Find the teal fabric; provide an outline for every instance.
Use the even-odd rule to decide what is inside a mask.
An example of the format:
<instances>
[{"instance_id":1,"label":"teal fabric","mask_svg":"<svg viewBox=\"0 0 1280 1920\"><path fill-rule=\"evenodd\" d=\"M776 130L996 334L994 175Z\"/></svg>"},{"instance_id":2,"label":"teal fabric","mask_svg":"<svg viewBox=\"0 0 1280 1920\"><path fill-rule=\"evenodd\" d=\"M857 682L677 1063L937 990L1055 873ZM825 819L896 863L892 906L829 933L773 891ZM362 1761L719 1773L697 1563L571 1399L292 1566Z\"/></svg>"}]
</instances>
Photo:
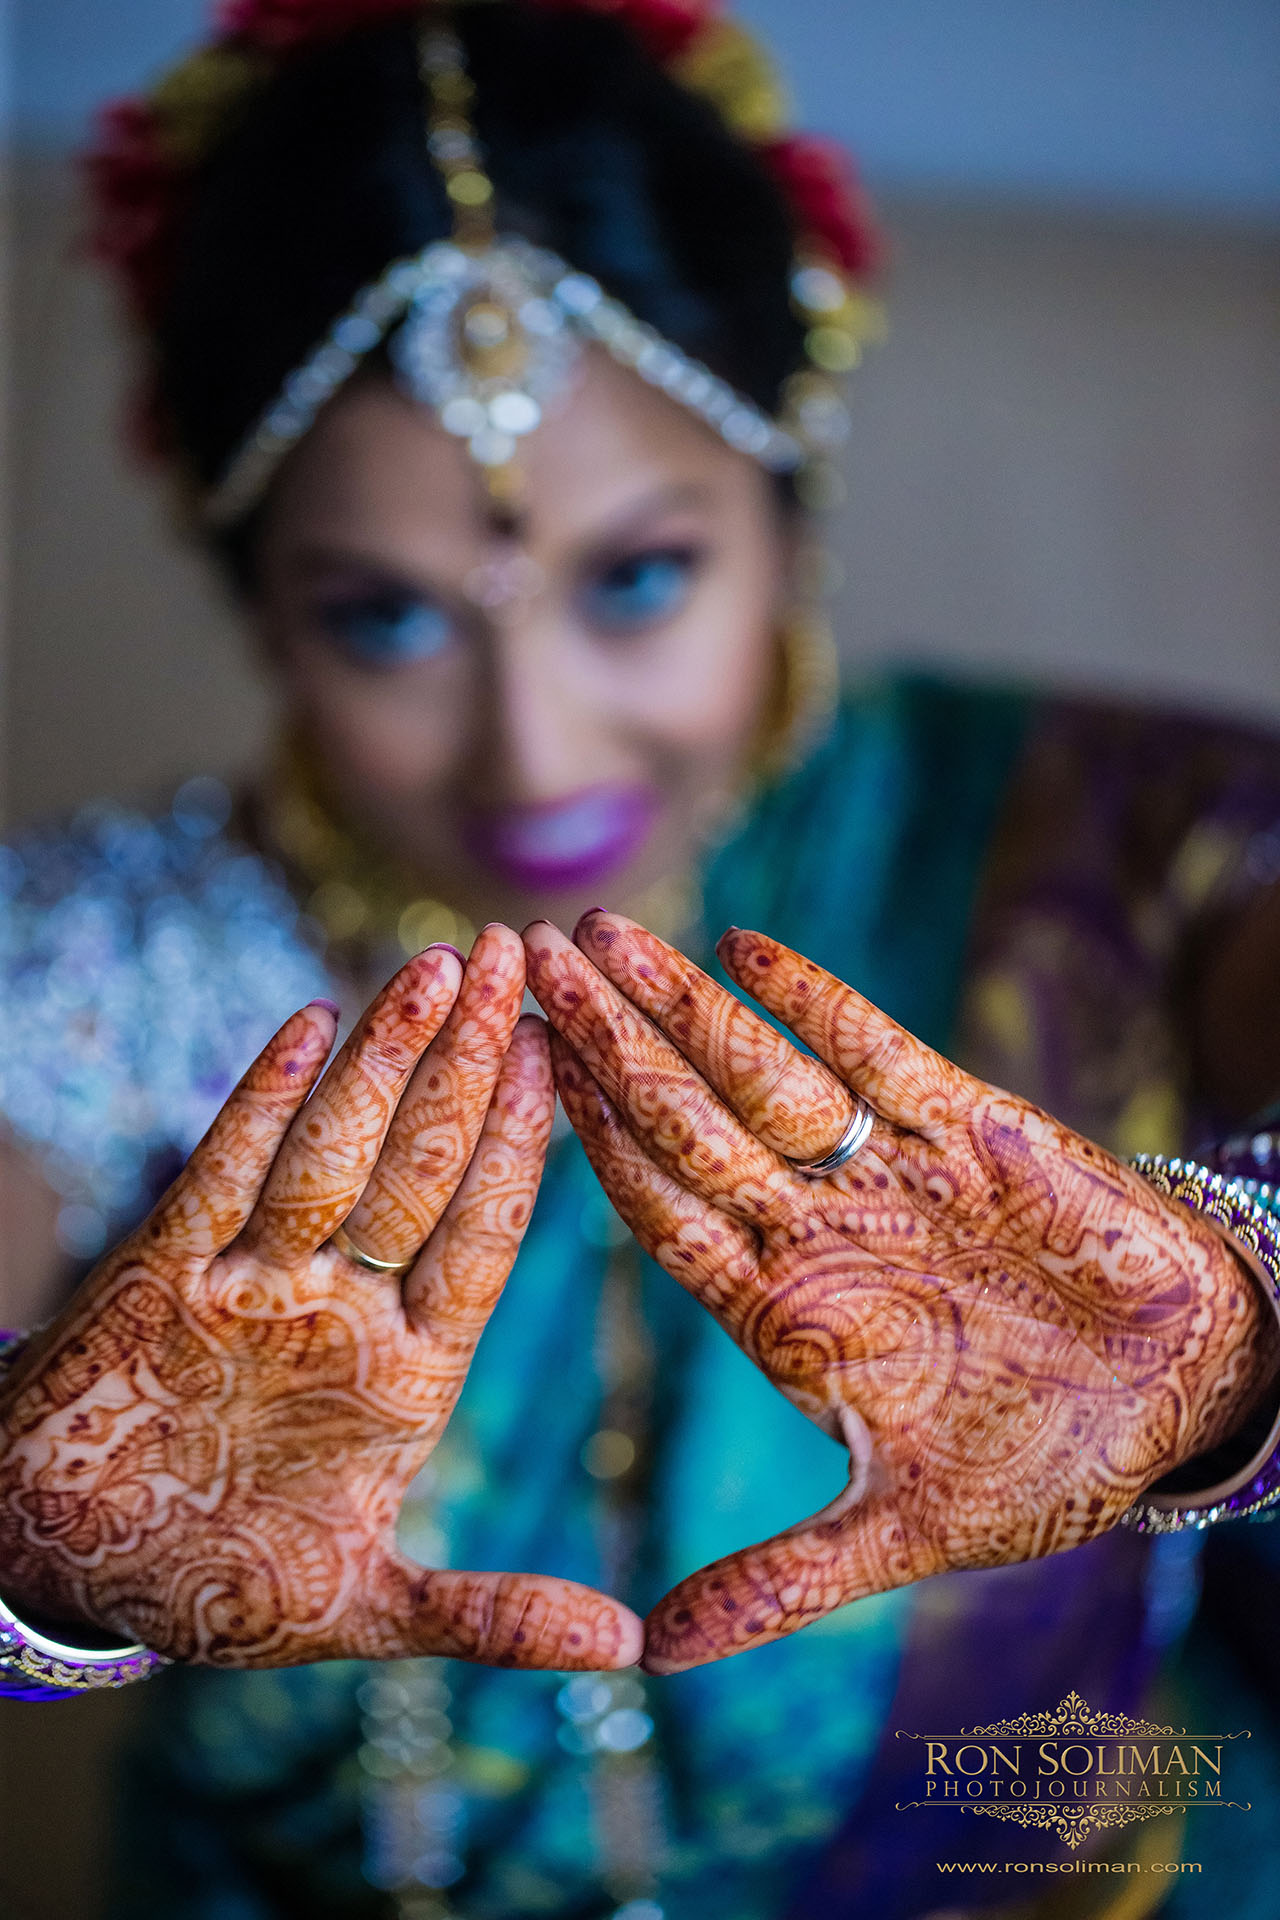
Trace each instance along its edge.
<instances>
[{"instance_id":1,"label":"teal fabric","mask_svg":"<svg viewBox=\"0 0 1280 1920\"><path fill-rule=\"evenodd\" d=\"M931 1042L945 1046L955 1012L973 900L986 849L1029 716L1024 702L1008 695L913 678L869 686L847 702L827 743L796 776L766 797L707 866L704 924L761 926L827 966ZM145 1742L148 1813L129 1850L132 1866L111 1910L119 1919L258 1920L287 1913L348 1916L383 1911L358 1884L353 1858L359 1784L352 1770L359 1668L332 1668L247 1676L173 1673L157 1684ZM673 1868L661 1891L666 1920L754 1920L777 1911L802 1854L831 1834L855 1799L893 1693L910 1595L867 1600L770 1649L650 1686ZM518 1267L485 1335L437 1464L440 1526L452 1565L526 1567L599 1581L598 1493L579 1460L600 1415L595 1312L615 1220L574 1139L554 1150ZM703 1312L652 1266L641 1289L657 1357L661 1402L650 1521L629 1600L642 1609L692 1568L821 1508L844 1481L840 1452L772 1389ZM593 1851L590 1766L559 1743L555 1677L448 1666L470 1870L455 1899L469 1917L608 1913Z\"/></svg>"}]
</instances>

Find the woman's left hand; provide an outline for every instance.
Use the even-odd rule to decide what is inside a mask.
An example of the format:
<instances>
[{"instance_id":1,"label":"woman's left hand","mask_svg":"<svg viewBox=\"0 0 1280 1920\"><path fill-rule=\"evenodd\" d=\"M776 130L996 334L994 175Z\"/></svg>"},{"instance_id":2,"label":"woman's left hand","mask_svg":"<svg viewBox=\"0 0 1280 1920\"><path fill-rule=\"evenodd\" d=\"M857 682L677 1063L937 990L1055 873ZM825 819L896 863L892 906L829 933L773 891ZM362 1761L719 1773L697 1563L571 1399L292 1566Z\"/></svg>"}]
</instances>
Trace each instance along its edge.
<instances>
[{"instance_id":1,"label":"woman's left hand","mask_svg":"<svg viewBox=\"0 0 1280 1920\"><path fill-rule=\"evenodd\" d=\"M1020 1561L1073 1547L1112 1526L1146 1486L1231 1433L1275 1374L1278 1332L1258 1288L1218 1233L1099 1148L1020 1098L975 1080L912 1038L850 988L767 936L731 929L718 948L725 970L820 1057L809 1059L664 942L619 915L594 912L579 923L576 946L542 921L526 931L529 984L551 1020L558 1090L608 1195L643 1247L706 1306L781 1392L851 1450L850 1485L818 1516L690 1575L658 1604L648 1622L646 1666L668 1673L775 1639L856 1598L945 1570ZM852 1088L878 1115L867 1145L830 1178L807 1178L790 1161L819 1159L840 1137L853 1110Z\"/></svg>"},{"instance_id":2,"label":"woman's left hand","mask_svg":"<svg viewBox=\"0 0 1280 1920\"><path fill-rule=\"evenodd\" d=\"M322 1078L337 1008L315 1002L292 1017L256 1059L153 1214L99 1262L57 1321L33 1338L0 1391L0 1588L20 1618L49 1619L75 1645L83 1623L181 1660L236 1670L341 1658L454 1657L508 1666L593 1669L630 1665L641 1651L640 1622L622 1605L571 1580L530 1572L421 1567L400 1548L395 1531L404 1494L442 1437L531 1215L555 1105L542 1021L518 1018L524 990L523 948L511 930L494 924L479 934L464 972L452 950L431 948L407 962L373 1001Z\"/></svg>"}]
</instances>

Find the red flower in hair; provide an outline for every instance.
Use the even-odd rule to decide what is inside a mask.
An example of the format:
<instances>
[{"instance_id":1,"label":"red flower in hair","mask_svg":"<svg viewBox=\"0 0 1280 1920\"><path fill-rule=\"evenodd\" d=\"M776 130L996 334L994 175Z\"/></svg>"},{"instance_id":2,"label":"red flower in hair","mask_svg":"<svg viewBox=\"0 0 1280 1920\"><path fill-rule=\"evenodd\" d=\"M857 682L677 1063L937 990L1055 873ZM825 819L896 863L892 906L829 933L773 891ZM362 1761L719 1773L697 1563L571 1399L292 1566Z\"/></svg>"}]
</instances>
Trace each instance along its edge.
<instances>
[{"instance_id":1,"label":"red flower in hair","mask_svg":"<svg viewBox=\"0 0 1280 1920\"><path fill-rule=\"evenodd\" d=\"M136 316L145 324L154 323L169 285L176 212L184 191L184 174L166 154L157 117L147 102L126 99L105 107L97 118L98 141L83 163L97 216L88 246L93 256L118 269L127 287Z\"/></svg>"},{"instance_id":2,"label":"red flower in hair","mask_svg":"<svg viewBox=\"0 0 1280 1920\"><path fill-rule=\"evenodd\" d=\"M217 31L227 38L240 39L273 52L286 52L301 44L332 38L367 24L419 8L422 0L222 0L216 16ZM662 62L678 56L717 9L715 0L532 0L548 10L601 13L619 18L635 32L652 55Z\"/></svg>"},{"instance_id":3,"label":"red flower in hair","mask_svg":"<svg viewBox=\"0 0 1280 1920\"><path fill-rule=\"evenodd\" d=\"M421 0L223 0L215 15L215 26L220 37L239 39L274 53L285 53L300 45L338 37L361 26L416 9Z\"/></svg>"},{"instance_id":4,"label":"red flower in hair","mask_svg":"<svg viewBox=\"0 0 1280 1920\"><path fill-rule=\"evenodd\" d=\"M871 276L880 263L883 243L848 154L838 142L813 135L795 134L764 143L757 149L789 200L802 235L811 235L825 244L845 271L857 280Z\"/></svg>"}]
</instances>

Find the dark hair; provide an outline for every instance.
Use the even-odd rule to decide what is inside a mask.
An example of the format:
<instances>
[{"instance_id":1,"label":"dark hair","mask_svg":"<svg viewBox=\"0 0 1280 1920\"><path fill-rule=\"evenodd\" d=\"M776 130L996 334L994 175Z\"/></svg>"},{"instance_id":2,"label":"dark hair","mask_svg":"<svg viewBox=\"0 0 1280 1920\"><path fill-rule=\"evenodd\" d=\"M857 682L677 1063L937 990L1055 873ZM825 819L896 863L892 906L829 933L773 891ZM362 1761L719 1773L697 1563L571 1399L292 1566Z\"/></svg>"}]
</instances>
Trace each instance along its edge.
<instances>
[{"instance_id":1,"label":"dark hair","mask_svg":"<svg viewBox=\"0 0 1280 1920\"><path fill-rule=\"evenodd\" d=\"M781 192L746 145L728 131L712 106L671 79L616 20L495 1L455 16L476 90L475 123L496 189L500 228L520 231L594 276L637 314L771 412L778 408L781 384L802 358L802 332L787 295L794 229ZM210 483L295 368L360 289L392 261L451 231L449 204L426 152L413 16L394 19L290 56L226 135L198 178L180 243L172 294L157 337L160 396L190 467Z\"/></svg>"}]
</instances>

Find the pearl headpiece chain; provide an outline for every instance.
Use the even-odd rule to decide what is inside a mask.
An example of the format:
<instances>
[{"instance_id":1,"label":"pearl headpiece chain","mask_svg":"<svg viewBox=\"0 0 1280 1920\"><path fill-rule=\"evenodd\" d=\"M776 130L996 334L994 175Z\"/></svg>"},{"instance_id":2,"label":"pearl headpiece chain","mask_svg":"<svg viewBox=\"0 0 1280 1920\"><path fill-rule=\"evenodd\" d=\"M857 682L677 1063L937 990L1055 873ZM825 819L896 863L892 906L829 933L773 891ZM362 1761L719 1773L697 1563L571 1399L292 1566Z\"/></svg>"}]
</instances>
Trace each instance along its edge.
<instances>
[{"instance_id":1,"label":"pearl headpiece chain","mask_svg":"<svg viewBox=\"0 0 1280 1920\"><path fill-rule=\"evenodd\" d=\"M394 263L360 292L267 408L204 502L202 517L214 529L231 525L259 503L284 457L310 431L320 412L376 348L389 339L395 382L410 398L430 409L447 432L465 442L496 501L511 495L517 446L570 384L583 345L595 345L712 428L730 446L775 473L792 473L835 452L847 434L847 415L832 376L856 359L856 346L840 365L816 366L789 381L785 417L777 421L552 251L494 229L492 186L475 140L468 112L474 92L457 35L434 21L423 30L419 59L427 106L426 143L454 209L454 234ZM792 298L812 340L836 339L849 304L848 287L834 266L803 258L792 273Z\"/></svg>"}]
</instances>

